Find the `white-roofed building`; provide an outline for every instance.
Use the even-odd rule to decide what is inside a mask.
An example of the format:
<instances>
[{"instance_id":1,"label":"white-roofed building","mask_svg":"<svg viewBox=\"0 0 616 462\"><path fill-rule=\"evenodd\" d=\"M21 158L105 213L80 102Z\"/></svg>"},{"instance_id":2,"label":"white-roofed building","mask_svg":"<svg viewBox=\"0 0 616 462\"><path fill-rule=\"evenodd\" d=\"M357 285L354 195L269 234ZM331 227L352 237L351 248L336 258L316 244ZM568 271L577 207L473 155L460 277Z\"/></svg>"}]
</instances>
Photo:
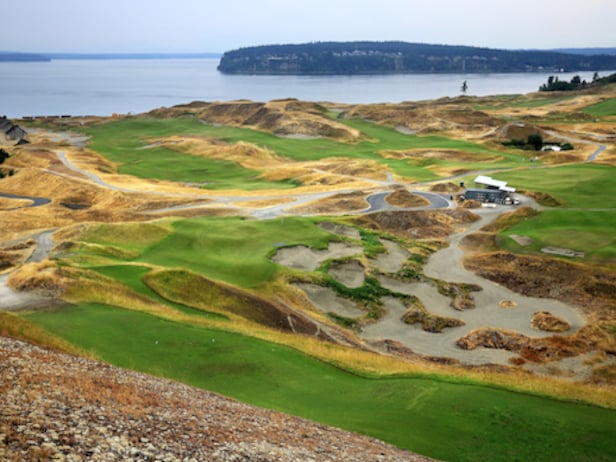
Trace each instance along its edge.
<instances>
[{"instance_id":1,"label":"white-roofed building","mask_svg":"<svg viewBox=\"0 0 616 462\"><path fill-rule=\"evenodd\" d=\"M494 179L488 176L480 175L474 179L474 183L479 187L466 189L464 198L468 200L477 200L482 202L506 204L516 203L511 196L516 190L515 188L508 186L506 182Z\"/></svg>"}]
</instances>

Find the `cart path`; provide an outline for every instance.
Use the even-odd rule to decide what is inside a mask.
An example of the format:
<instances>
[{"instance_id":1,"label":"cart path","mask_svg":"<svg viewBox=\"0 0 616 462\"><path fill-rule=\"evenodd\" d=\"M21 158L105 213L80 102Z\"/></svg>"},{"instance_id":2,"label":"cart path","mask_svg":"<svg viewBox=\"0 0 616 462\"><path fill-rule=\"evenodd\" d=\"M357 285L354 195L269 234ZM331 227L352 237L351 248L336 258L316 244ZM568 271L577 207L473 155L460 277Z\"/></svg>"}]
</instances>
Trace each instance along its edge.
<instances>
[{"instance_id":1,"label":"cart path","mask_svg":"<svg viewBox=\"0 0 616 462\"><path fill-rule=\"evenodd\" d=\"M607 145L601 144L596 142L564 135L552 130L545 130L545 133L549 135L563 140L569 142L579 144L592 145L596 147L595 151L588 156L587 162L592 162L596 160L599 155L607 149ZM589 136L596 136L596 135L588 133Z\"/></svg>"}]
</instances>

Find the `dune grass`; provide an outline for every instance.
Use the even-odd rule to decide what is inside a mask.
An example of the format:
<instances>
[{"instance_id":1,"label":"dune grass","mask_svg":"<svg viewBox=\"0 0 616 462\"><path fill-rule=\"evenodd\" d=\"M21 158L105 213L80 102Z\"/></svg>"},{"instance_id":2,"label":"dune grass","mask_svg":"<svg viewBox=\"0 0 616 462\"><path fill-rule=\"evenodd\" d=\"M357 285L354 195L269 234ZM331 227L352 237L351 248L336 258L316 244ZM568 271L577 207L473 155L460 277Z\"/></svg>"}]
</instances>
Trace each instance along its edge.
<instances>
[{"instance_id":1,"label":"dune grass","mask_svg":"<svg viewBox=\"0 0 616 462\"><path fill-rule=\"evenodd\" d=\"M94 351L105 360L117 365L174 379L221 393L254 404L283 411L380 438L398 446L441 459L461 461L472 460L519 460L608 461L616 450L615 411L538 397L475 384L454 383L423 376L368 378L319 361L290 348L240 335L163 320L146 314L100 305L89 304L51 312L39 312L28 315L29 319L83 349Z\"/></svg>"},{"instance_id":2,"label":"dune grass","mask_svg":"<svg viewBox=\"0 0 616 462\"><path fill-rule=\"evenodd\" d=\"M520 246L510 238L502 240L502 247L509 250L519 252L539 252L541 248L548 246L558 247L585 252L585 260L601 262L601 261L616 262L616 213L612 211L583 211L561 210L547 210L536 216L525 220L509 228L501 234L508 237L513 234L528 236L533 239L534 243L528 246Z\"/></svg>"},{"instance_id":3,"label":"dune grass","mask_svg":"<svg viewBox=\"0 0 616 462\"><path fill-rule=\"evenodd\" d=\"M490 101L486 103L478 104L473 107L477 110L495 110L507 108L536 108L555 104L575 98L575 95L554 97L536 96L529 97L529 95L501 95L501 96L491 98L495 101Z\"/></svg>"}]
</instances>

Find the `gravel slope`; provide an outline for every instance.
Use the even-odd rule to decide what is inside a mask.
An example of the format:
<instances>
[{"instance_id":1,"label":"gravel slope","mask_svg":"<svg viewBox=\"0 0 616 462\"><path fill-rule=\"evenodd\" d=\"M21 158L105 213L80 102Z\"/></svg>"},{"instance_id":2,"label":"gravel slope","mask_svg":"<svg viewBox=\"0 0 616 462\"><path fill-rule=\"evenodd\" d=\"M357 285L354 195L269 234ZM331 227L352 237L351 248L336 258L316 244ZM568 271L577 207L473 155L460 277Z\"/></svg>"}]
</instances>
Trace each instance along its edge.
<instances>
[{"instance_id":1,"label":"gravel slope","mask_svg":"<svg viewBox=\"0 0 616 462\"><path fill-rule=\"evenodd\" d=\"M275 412L249 406L214 394L177 383L42 349L16 340L0 337L0 460L15 461L42 460L91 461L146 460L179 461L426 461L430 459L403 451L377 440Z\"/></svg>"}]
</instances>

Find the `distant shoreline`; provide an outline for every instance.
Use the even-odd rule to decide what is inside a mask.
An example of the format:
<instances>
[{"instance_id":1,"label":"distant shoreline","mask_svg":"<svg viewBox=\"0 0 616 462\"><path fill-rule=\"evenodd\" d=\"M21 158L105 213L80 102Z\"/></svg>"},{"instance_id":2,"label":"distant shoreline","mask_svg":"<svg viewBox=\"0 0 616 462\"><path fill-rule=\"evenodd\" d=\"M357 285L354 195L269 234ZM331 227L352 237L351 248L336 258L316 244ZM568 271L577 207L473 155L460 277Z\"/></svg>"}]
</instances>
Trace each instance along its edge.
<instances>
[{"instance_id":1,"label":"distant shoreline","mask_svg":"<svg viewBox=\"0 0 616 462\"><path fill-rule=\"evenodd\" d=\"M220 59L223 53L122 53L24 53L0 52L0 62L50 62L56 60L141 60L180 59Z\"/></svg>"},{"instance_id":2,"label":"distant shoreline","mask_svg":"<svg viewBox=\"0 0 616 462\"><path fill-rule=\"evenodd\" d=\"M331 75L374 75L407 74L509 73L530 72L538 73L549 72L556 73L561 72L602 71L616 66L616 54L594 54L588 49L584 50L587 54L578 54L539 50L513 50L394 41L354 41L350 42L313 42L309 43L253 46L226 51L220 60L218 68L221 73L236 75L289 75L308 76Z\"/></svg>"}]
</instances>

